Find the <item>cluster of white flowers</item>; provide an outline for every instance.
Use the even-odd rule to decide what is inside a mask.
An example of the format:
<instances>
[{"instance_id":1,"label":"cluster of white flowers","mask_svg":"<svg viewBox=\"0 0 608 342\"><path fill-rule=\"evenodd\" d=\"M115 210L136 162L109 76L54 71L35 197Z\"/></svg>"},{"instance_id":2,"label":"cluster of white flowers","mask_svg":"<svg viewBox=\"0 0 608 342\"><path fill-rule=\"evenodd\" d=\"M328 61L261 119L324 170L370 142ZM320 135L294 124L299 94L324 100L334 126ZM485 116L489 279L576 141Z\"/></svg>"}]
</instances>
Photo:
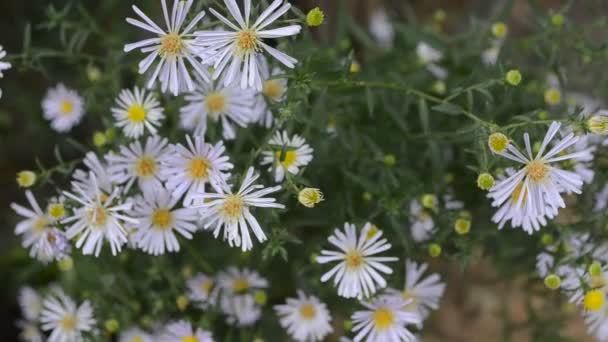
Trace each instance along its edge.
<instances>
[{"instance_id":1,"label":"cluster of white flowers","mask_svg":"<svg viewBox=\"0 0 608 342\"><path fill-rule=\"evenodd\" d=\"M0 79L3 78L3 71L10 69L12 65L10 64L12 63L2 61L2 60L6 55L7 54L5 50L3 48L1 44L0 47ZM2 90L0 87L0 98L2 98Z\"/></svg>"}]
</instances>

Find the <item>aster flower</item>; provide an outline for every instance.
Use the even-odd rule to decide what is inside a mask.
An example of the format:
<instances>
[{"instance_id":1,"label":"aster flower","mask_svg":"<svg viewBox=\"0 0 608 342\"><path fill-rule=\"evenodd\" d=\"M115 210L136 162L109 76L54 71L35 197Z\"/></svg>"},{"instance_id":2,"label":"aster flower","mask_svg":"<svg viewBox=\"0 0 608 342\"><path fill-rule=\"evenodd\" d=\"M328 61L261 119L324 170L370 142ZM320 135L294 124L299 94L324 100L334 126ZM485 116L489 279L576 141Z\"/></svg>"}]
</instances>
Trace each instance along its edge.
<instances>
[{"instance_id":1,"label":"aster flower","mask_svg":"<svg viewBox=\"0 0 608 342\"><path fill-rule=\"evenodd\" d=\"M116 126L122 128L125 136L131 138L137 138L143 135L146 129L153 135L157 133L157 129L160 125L160 120L164 119L164 110L155 96L151 93L146 94L145 90L135 86L133 90L127 89L123 89L116 100L116 106L111 109L113 115L116 122Z\"/></svg>"},{"instance_id":2,"label":"aster flower","mask_svg":"<svg viewBox=\"0 0 608 342\"><path fill-rule=\"evenodd\" d=\"M28 286L23 286L19 291L17 299L19 305L23 316L27 321L36 321L39 319L40 313L42 309L42 298L37 291L32 288Z\"/></svg>"},{"instance_id":3,"label":"aster flower","mask_svg":"<svg viewBox=\"0 0 608 342\"><path fill-rule=\"evenodd\" d=\"M355 311L352 316L352 320L354 325L353 330L357 334L354 339L355 342L363 341L372 342L414 342L418 340L414 334L408 330L407 325L421 325L421 320L417 313L409 312L403 309L408 305L408 302L402 299L385 297L381 296L372 302L360 302L367 310Z\"/></svg>"},{"instance_id":4,"label":"aster flower","mask_svg":"<svg viewBox=\"0 0 608 342\"><path fill-rule=\"evenodd\" d=\"M58 132L67 132L71 130L71 128L79 123L85 113L84 100L76 91L67 88L61 83L54 88L49 89L45 97L42 102L42 106L44 118L51 121L51 127Z\"/></svg>"},{"instance_id":5,"label":"aster flower","mask_svg":"<svg viewBox=\"0 0 608 342\"><path fill-rule=\"evenodd\" d=\"M439 302L445 290L446 284L442 283L439 275L434 273L424 277L423 276L429 265L425 263L419 264L410 260L406 260L405 269L405 282L404 289L400 291L392 289L388 289L387 293L391 295L398 296L410 303L406 306L407 311L417 312L419 316L423 320L427 318L431 310L437 310L439 306Z\"/></svg>"},{"instance_id":6,"label":"aster flower","mask_svg":"<svg viewBox=\"0 0 608 342\"><path fill-rule=\"evenodd\" d=\"M89 301L85 301L78 306L71 298L61 292L57 291L44 299L43 305L44 307L41 313L42 330L51 332L47 342L74 342L83 340L82 333L94 330L95 321L92 307Z\"/></svg>"},{"instance_id":7,"label":"aster flower","mask_svg":"<svg viewBox=\"0 0 608 342\"><path fill-rule=\"evenodd\" d=\"M264 51L288 67L293 69L297 60L289 56L265 43L263 39L272 39L296 35L301 31L301 25L293 25L270 29L269 26L290 9L291 5L280 0L276 0L258 16L255 22L250 22L251 12L251 0L244 0L244 18L235 0L224 0L225 5L236 23L230 21L215 10L210 8L211 13L233 31L200 31L196 32L198 44L217 52L211 58L215 60L214 67L213 79L218 79L225 70L224 84L227 85L240 78L240 88L247 88L252 87L262 91L262 77L260 73L260 61L259 57Z\"/></svg>"},{"instance_id":8,"label":"aster flower","mask_svg":"<svg viewBox=\"0 0 608 342\"><path fill-rule=\"evenodd\" d=\"M112 182L112 178L109 172L107 162L103 156L101 160L94 152L88 152L84 158L83 162L87 169L85 170L78 169L73 172L72 191L74 192L78 192L77 187L85 191L85 193L91 197L95 195L98 189L106 196L112 192L114 188L114 183ZM90 175L91 171L94 175L96 180L96 185L90 182Z\"/></svg>"},{"instance_id":9,"label":"aster flower","mask_svg":"<svg viewBox=\"0 0 608 342\"><path fill-rule=\"evenodd\" d=\"M136 326L131 326L119 334L118 342L153 342L155 337L150 334Z\"/></svg>"},{"instance_id":10,"label":"aster flower","mask_svg":"<svg viewBox=\"0 0 608 342\"><path fill-rule=\"evenodd\" d=\"M192 342L213 342L214 340L211 335L212 334L200 328L193 327L191 323L184 321L178 321L176 322L170 323L165 327L164 332L160 339L161 342L173 342L177 341Z\"/></svg>"},{"instance_id":11,"label":"aster flower","mask_svg":"<svg viewBox=\"0 0 608 342\"><path fill-rule=\"evenodd\" d=\"M201 309L206 309L216 304L219 292L219 288L216 284L215 279L203 273L198 273L186 281L186 285L188 289L188 299L193 302Z\"/></svg>"},{"instance_id":12,"label":"aster flower","mask_svg":"<svg viewBox=\"0 0 608 342\"><path fill-rule=\"evenodd\" d=\"M410 202L409 213L410 211L409 219L411 224L410 228L412 236L415 242L420 242L429 240L435 231L435 224L432 216L430 211L426 210L420 203L416 198Z\"/></svg>"},{"instance_id":13,"label":"aster flower","mask_svg":"<svg viewBox=\"0 0 608 342\"><path fill-rule=\"evenodd\" d=\"M6 56L6 52L0 44L0 79L3 78L3 71L10 69L12 66L9 62L2 62L2 59ZM2 90L0 87L0 98L2 98Z\"/></svg>"},{"instance_id":14,"label":"aster flower","mask_svg":"<svg viewBox=\"0 0 608 342\"><path fill-rule=\"evenodd\" d=\"M280 77L283 73L281 69L277 68L272 69L272 74L270 74L268 63L265 58L260 57L260 74L262 78L262 90L256 94L255 103L253 110L256 117L255 121L259 124L267 128L271 127L274 121L273 113L270 108L270 104L283 102L287 91L287 79Z\"/></svg>"},{"instance_id":15,"label":"aster flower","mask_svg":"<svg viewBox=\"0 0 608 342\"><path fill-rule=\"evenodd\" d=\"M196 222L198 216L196 210L187 208L175 208L179 198L177 197L172 197L170 192L162 187L147 193L141 198L137 200L132 212L133 217L139 222L138 227L133 239L143 251L155 255L160 255L166 252L176 252L180 250L180 246L176 236L176 233L187 239L192 239L192 235L197 229Z\"/></svg>"},{"instance_id":16,"label":"aster flower","mask_svg":"<svg viewBox=\"0 0 608 342\"><path fill-rule=\"evenodd\" d=\"M125 212L130 210L132 206L131 202L113 204L118 201L120 188L116 188L107 196L100 191L95 175L91 172L89 178L92 188L96 190L93 195L89 194L76 183L73 184L76 194L69 192L64 192L65 196L77 202L80 206L74 209L73 215L61 221L70 226L65 233L69 239L79 236L75 246L82 249L83 255L92 254L99 256L104 239L108 241L113 255L120 251L127 238L124 222L137 225L138 221L124 214Z\"/></svg>"},{"instance_id":17,"label":"aster flower","mask_svg":"<svg viewBox=\"0 0 608 342\"><path fill-rule=\"evenodd\" d=\"M416 53L421 63L426 67L428 71L432 74L438 79L442 80L447 78L447 71L436 64L443 59L443 53L424 42L419 42L416 47Z\"/></svg>"},{"instance_id":18,"label":"aster flower","mask_svg":"<svg viewBox=\"0 0 608 342\"><path fill-rule=\"evenodd\" d=\"M274 171L275 181L282 182L285 177L285 173L298 174L301 168L309 164L313 158L312 154L314 150L307 144L305 139L298 135L294 135L290 138L286 131L278 132L272 137L268 143L273 150L262 151L263 158L261 164L264 165L271 165L269 171Z\"/></svg>"},{"instance_id":19,"label":"aster flower","mask_svg":"<svg viewBox=\"0 0 608 342\"><path fill-rule=\"evenodd\" d=\"M369 23L369 30L372 35L379 43L382 47L387 49L392 47L394 39L395 34L395 30L384 7L381 8L374 10L371 16Z\"/></svg>"},{"instance_id":20,"label":"aster flower","mask_svg":"<svg viewBox=\"0 0 608 342\"><path fill-rule=\"evenodd\" d=\"M256 292L265 290L269 286L268 281L257 272L246 268L241 269L234 267L229 267L224 271L220 272L217 277L218 285L222 293L220 301L220 305L222 312L228 316L227 323L238 326L249 326L254 324L261 316L261 308L255 301L255 296Z\"/></svg>"},{"instance_id":21,"label":"aster flower","mask_svg":"<svg viewBox=\"0 0 608 342\"><path fill-rule=\"evenodd\" d=\"M325 303L323 303L316 297L307 295L299 289L297 298L287 298L286 304L279 305L275 305L274 308L280 321L281 326L286 329L289 334L294 340L303 342L310 341L322 341L333 329L330 323L331 319L330 313Z\"/></svg>"},{"instance_id":22,"label":"aster flower","mask_svg":"<svg viewBox=\"0 0 608 342\"><path fill-rule=\"evenodd\" d=\"M322 250L316 261L321 264L332 262L339 262L333 268L322 276L321 281L325 282L334 276L334 285L338 287L338 295L348 298L359 298L372 296L380 288L386 287L386 281L380 273L392 274L392 269L382 263L387 262L398 261L397 257L387 257L373 256L392 248L386 239L381 239L382 231L370 223L366 223L358 237L356 228L354 224L344 223L344 232L338 229L328 239L330 243L339 249L339 251Z\"/></svg>"},{"instance_id":23,"label":"aster flower","mask_svg":"<svg viewBox=\"0 0 608 342\"><path fill-rule=\"evenodd\" d=\"M262 185L253 184L260 176L250 166L238 191L234 194L228 185L224 185L216 194L210 193L198 195L205 202L195 207L200 208L205 229L213 229L213 235L217 238L221 230L225 230L223 236L230 246L240 247L244 251L250 250L253 246L249 230L251 229L259 242L264 242L267 238L262 228L251 212L251 207L276 208L283 209L284 205L277 203L275 198L264 196L280 190L280 186L266 188Z\"/></svg>"},{"instance_id":24,"label":"aster flower","mask_svg":"<svg viewBox=\"0 0 608 342\"><path fill-rule=\"evenodd\" d=\"M110 164L107 170L111 182L118 184L125 184L124 188L125 194L129 190L134 182L137 181L139 187L144 194L152 192L163 187L163 166L162 162L168 155L171 150L168 146L168 142L166 138L162 138L158 136L147 137L145 145L138 141L132 143L128 146L121 146L119 154L110 153L106 157Z\"/></svg>"},{"instance_id":25,"label":"aster flower","mask_svg":"<svg viewBox=\"0 0 608 342\"><path fill-rule=\"evenodd\" d=\"M19 336L20 341L27 342L45 342L45 337L39 327L37 323L29 321L20 320L16 322L16 326L20 329Z\"/></svg>"},{"instance_id":26,"label":"aster flower","mask_svg":"<svg viewBox=\"0 0 608 342\"><path fill-rule=\"evenodd\" d=\"M162 173L162 177L167 180L166 185L167 189L172 192L175 197L179 198L185 194L184 204L188 204L192 203L193 197L207 191L207 183L217 190L225 183L227 178L230 176L229 171L234 167L229 161L229 157L224 154L225 148L221 141L213 145L205 142L203 137L196 136L193 140L190 136L186 136L187 146L179 144L174 146L173 150L163 162L164 166Z\"/></svg>"},{"instance_id":27,"label":"aster flower","mask_svg":"<svg viewBox=\"0 0 608 342\"><path fill-rule=\"evenodd\" d=\"M138 66L140 74L144 74L156 60L160 58L147 84L147 88L152 88L157 79L160 81L162 93L169 91L176 96L185 90L194 91L194 84L185 63L187 61L198 77L209 80L209 75L204 65L196 59L206 54L195 40L191 32L205 15L204 11L199 12L183 30L182 27L194 1L190 0L184 1L174 0L170 17L167 7L166 0L162 0L161 2L167 30L163 30L147 16L136 6L132 6L133 10L143 21L131 18L126 19L128 23L138 27L154 34L156 37L125 45L124 51L129 52L137 48L143 53L148 54L146 58L141 61Z\"/></svg>"},{"instance_id":28,"label":"aster flower","mask_svg":"<svg viewBox=\"0 0 608 342\"><path fill-rule=\"evenodd\" d=\"M535 157L533 155L529 135L524 133L524 139L527 155L523 154L510 143L506 151L497 154L524 165L507 178L496 183L487 196L493 199L492 206L501 207L492 220L501 225L510 220L514 227L523 226L524 230L531 234L546 223L545 217L551 218L557 213L557 209L566 207L560 192L580 194L583 182L580 176L576 173L560 169L556 163L571 159L575 160L585 155L586 151L562 154L566 150L577 142L579 138L570 133L545 153L546 149L557 133L561 125L553 121Z\"/></svg>"},{"instance_id":29,"label":"aster flower","mask_svg":"<svg viewBox=\"0 0 608 342\"><path fill-rule=\"evenodd\" d=\"M185 97L187 104L180 109L180 123L183 129L193 130L195 135L205 135L209 121L215 123L221 122L222 128L222 134L224 139L231 140L236 138L236 132L235 125L242 127L246 127L255 118L252 109L254 101L254 92L248 89L244 90L234 85L224 85L219 82L207 82L198 80L196 84L196 89Z\"/></svg>"}]
</instances>

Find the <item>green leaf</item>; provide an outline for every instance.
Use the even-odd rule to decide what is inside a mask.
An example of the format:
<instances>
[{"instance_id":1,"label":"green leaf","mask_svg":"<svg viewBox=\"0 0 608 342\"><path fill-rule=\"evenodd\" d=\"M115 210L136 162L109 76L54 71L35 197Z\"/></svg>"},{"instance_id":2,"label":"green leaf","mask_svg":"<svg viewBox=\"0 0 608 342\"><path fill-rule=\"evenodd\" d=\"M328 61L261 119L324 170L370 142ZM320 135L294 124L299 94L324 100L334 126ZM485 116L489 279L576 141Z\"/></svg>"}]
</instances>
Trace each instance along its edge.
<instances>
[{"instance_id":1,"label":"green leaf","mask_svg":"<svg viewBox=\"0 0 608 342\"><path fill-rule=\"evenodd\" d=\"M432 107L433 110L439 112L447 114L454 115L461 114L462 110L459 106L449 103L446 102Z\"/></svg>"}]
</instances>

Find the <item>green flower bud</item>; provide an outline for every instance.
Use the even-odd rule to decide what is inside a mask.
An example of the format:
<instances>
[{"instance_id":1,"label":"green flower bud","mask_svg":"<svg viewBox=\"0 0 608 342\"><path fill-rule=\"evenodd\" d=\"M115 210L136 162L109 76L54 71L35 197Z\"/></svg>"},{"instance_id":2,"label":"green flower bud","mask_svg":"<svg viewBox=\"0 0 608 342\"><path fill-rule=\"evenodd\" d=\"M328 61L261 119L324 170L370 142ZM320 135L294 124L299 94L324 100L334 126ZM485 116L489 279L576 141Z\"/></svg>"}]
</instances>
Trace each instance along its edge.
<instances>
[{"instance_id":1,"label":"green flower bud","mask_svg":"<svg viewBox=\"0 0 608 342\"><path fill-rule=\"evenodd\" d=\"M309 11L306 17L307 25L311 27L315 27L319 26L324 22L325 16L324 12L318 7L315 8Z\"/></svg>"},{"instance_id":2,"label":"green flower bud","mask_svg":"<svg viewBox=\"0 0 608 342\"><path fill-rule=\"evenodd\" d=\"M560 277L555 274L551 274L547 276L546 276L544 280L544 283L547 288L551 290L555 290L560 288L561 282L561 281Z\"/></svg>"},{"instance_id":3,"label":"green flower bud","mask_svg":"<svg viewBox=\"0 0 608 342\"><path fill-rule=\"evenodd\" d=\"M514 70L509 70L506 74L505 79L510 85L515 86L519 85L520 84L522 80L522 76L520 71L516 69L512 69Z\"/></svg>"},{"instance_id":4,"label":"green flower bud","mask_svg":"<svg viewBox=\"0 0 608 342\"><path fill-rule=\"evenodd\" d=\"M428 253L431 257L435 258L440 256L442 252L442 248L439 244L433 243L428 246Z\"/></svg>"},{"instance_id":5,"label":"green flower bud","mask_svg":"<svg viewBox=\"0 0 608 342\"><path fill-rule=\"evenodd\" d=\"M477 186L481 189L486 191L493 187L494 183L494 178L491 174L487 173L483 173L479 175L477 179Z\"/></svg>"}]
</instances>

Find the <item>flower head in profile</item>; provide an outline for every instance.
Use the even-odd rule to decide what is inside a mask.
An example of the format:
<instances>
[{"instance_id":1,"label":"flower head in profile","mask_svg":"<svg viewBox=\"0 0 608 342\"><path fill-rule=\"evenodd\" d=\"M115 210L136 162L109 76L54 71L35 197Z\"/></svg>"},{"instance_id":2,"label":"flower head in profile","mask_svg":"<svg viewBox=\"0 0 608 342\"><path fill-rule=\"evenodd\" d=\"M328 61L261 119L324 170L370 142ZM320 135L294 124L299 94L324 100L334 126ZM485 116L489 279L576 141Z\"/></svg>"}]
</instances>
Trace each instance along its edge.
<instances>
[{"instance_id":1,"label":"flower head in profile","mask_svg":"<svg viewBox=\"0 0 608 342\"><path fill-rule=\"evenodd\" d=\"M382 231L370 223L366 223L358 235L355 224L344 223L344 231L337 229L328 239L330 243L339 249L338 251L322 250L316 261L321 264L333 262L339 262L333 268L322 276L321 281L325 282L334 277L334 284L338 289L338 295L347 298L357 298L368 297L374 294L378 289L386 287L387 283L380 273L392 274L393 270L383 263L397 261L397 257L383 257L375 255L390 250L391 246L386 239L382 239Z\"/></svg>"},{"instance_id":2,"label":"flower head in profile","mask_svg":"<svg viewBox=\"0 0 608 342\"><path fill-rule=\"evenodd\" d=\"M256 271L246 268L241 269L234 267L229 267L224 271L220 272L217 277L218 286L222 293L220 301L220 305L222 312L228 316L227 323L238 326L249 326L255 323L261 316L261 308L255 299L256 293L265 290L269 285L268 280L263 277Z\"/></svg>"},{"instance_id":3,"label":"flower head in profile","mask_svg":"<svg viewBox=\"0 0 608 342\"><path fill-rule=\"evenodd\" d=\"M116 184L124 184L124 191L126 194L136 180L140 189L144 194L153 192L163 187L164 176L163 171L164 164L162 162L168 156L171 151L166 138L162 138L158 136L152 136L147 138L145 144L136 141L127 146L121 146L118 154L111 153L106 156L106 158L110 164L107 170L111 181Z\"/></svg>"},{"instance_id":4,"label":"flower head in profile","mask_svg":"<svg viewBox=\"0 0 608 342\"><path fill-rule=\"evenodd\" d=\"M265 52L270 55L289 68L293 68L298 61L264 42L265 39L273 39L296 35L301 31L301 25L292 25L275 28L269 28L273 23L290 9L291 5L283 0L275 0L254 21L250 18L252 7L251 0L244 0L244 17L235 0L224 0L226 7L236 23L229 20L214 9L209 9L212 14L230 29L230 31L217 30L196 32L198 44L216 52L211 58L215 59L213 78L218 79L224 73L224 84L228 85L237 80L242 88L248 88L252 87L258 90L262 90L262 76L260 72L260 56Z\"/></svg>"},{"instance_id":5,"label":"flower head in profile","mask_svg":"<svg viewBox=\"0 0 608 342\"><path fill-rule=\"evenodd\" d=\"M12 67L11 63L7 62L3 62L2 60L6 55L7 54L6 52L0 44L0 79L4 77L3 71L10 69ZM0 98L2 98L2 90L0 87Z\"/></svg>"},{"instance_id":6,"label":"flower head in profile","mask_svg":"<svg viewBox=\"0 0 608 342\"><path fill-rule=\"evenodd\" d=\"M67 88L61 83L54 88L49 89L42 103L43 114L45 119L51 121L51 127L58 132L67 132L71 130L71 128L79 123L85 113L84 99L75 91Z\"/></svg>"},{"instance_id":7,"label":"flower head in profile","mask_svg":"<svg viewBox=\"0 0 608 342\"><path fill-rule=\"evenodd\" d=\"M280 103L284 101L287 93L287 79L280 76L283 74L282 70L278 68L274 68L270 74L268 63L265 58L261 58L259 66L260 66L260 74L263 82L261 91L258 92L256 96L253 111L256 117L255 122L269 129L274 124L274 117L271 108L272 104Z\"/></svg>"},{"instance_id":8,"label":"flower head in profile","mask_svg":"<svg viewBox=\"0 0 608 342\"><path fill-rule=\"evenodd\" d=\"M565 203L561 194L563 192L580 194L583 183L581 176L573 172L561 169L558 163L568 160L576 160L587 155L587 151L564 153L570 147L577 143L579 138L571 133L567 135L550 148L550 143L558 132L561 124L554 121L545 136L536 155L533 155L529 134L524 133L525 155L510 143L507 147L507 151L497 154L523 165L511 175L495 184L487 196L493 200L492 205L500 208L492 219L502 227L506 222L511 221L513 227L523 226L524 230L531 234L546 223L545 217L551 218L556 215L558 208L565 208Z\"/></svg>"},{"instance_id":9,"label":"flower head in profile","mask_svg":"<svg viewBox=\"0 0 608 342\"><path fill-rule=\"evenodd\" d=\"M419 264L410 260L406 260L405 269L405 284L403 290L388 289L387 294L401 298L409 302L407 303L406 310L418 313L421 319L426 319L431 310L437 310L439 306L439 302L445 290L446 284L442 283L439 275L434 273L424 277L424 274L428 267L428 264L424 263Z\"/></svg>"},{"instance_id":10,"label":"flower head in profile","mask_svg":"<svg viewBox=\"0 0 608 342\"><path fill-rule=\"evenodd\" d=\"M36 321L39 319L40 313L42 309L42 298L38 292L32 288L28 286L23 286L19 291L17 299L19 305L22 313L23 318L29 321Z\"/></svg>"},{"instance_id":11,"label":"flower head in profile","mask_svg":"<svg viewBox=\"0 0 608 342\"><path fill-rule=\"evenodd\" d=\"M213 342L214 340L210 332L204 330L200 328L194 327L191 323L184 321L179 321L170 323L164 328L164 332L160 338L160 342L173 342L177 341L190 342Z\"/></svg>"},{"instance_id":12,"label":"flower head in profile","mask_svg":"<svg viewBox=\"0 0 608 342\"><path fill-rule=\"evenodd\" d=\"M174 197L181 198L185 193L184 204L191 204L194 198L208 190L208 185L211 185L215 190L220 189L229 177L229 173L233 166L229 161L229 157L225 155L225 147L221 141L213 145L206 142L202 136L196 136L192 139L190 136L186 136L187 145L176 144L168 157L164 159L164 167L162 173L163 178L167 180L166 185L167 189L171 191Z\"/></svg>"},{"instance_id":13,"label":"flower head in profile","mask_svg":"<svg viewBox=\"0 0 608 342\"><path fill-rule=\"evenodd\" d=\"M145 193L144 196L136 200L136 203L132 211L133 216L139 223L133 237L133 239L144 252L154 255L161 255L166 252L176 252L180 250L180 245L176 235L180 235L187 239L192 239L193 234L197 229L196 223L198 215L195 209L185 208L175 208L180 198L172 196L163 186L153 191Z\"/></svg>"},{"instance_id":14,"label":"flower head in profile","mask_svg":"<svg viewBox=\"0 0 608 342\"><path fill-rule=\"evenodd\" d=\"M188 299L193 302L201 309L206 309L216 304L218 299L219 289L214 278L203 273L199 273L185 281L188 289Z\"/></svg>"},{"instance_id":15,"label":"flower head in profile","mask_svg":"<svg viewBox=\"0 0 608 342\"><path fill-rule=\"evenodd\" d=\"M274 306L274 310L279 318L281 326L286 329L289 334L294 340L303 342L310 341L322 341L327 335L333 331L331 324L331 316L326 304L320 301L317 297L311 295L307 295L299 289L297 298L287 298L286 303Z\"/></svg>"},{"instance_id":16,"label":"flower head in profile","mask_svg":"<svg viewBox=\"0 0 608 342\"><path fill-rule=\"evenodd\" d=\"M448 77L447 71L441 67L436 64L443 59L443 53L425 42L419 42L416 47L416 53L421 64L425 66L430 73L438 79L443 80Z\"/></svg>"},{"instance_id":17,"label":"flower head in profile","mask_svg":"<svg viewBox=\"0 0 608 342\"><path fill-rule=\"evenodd\" d=\"M301 168L309 164L312 160L313 156L312 154L314 150L307 144L305 139L298 135L294 135L290 138L286 131L282 131L275 134L268 143L272 149L261 152L263 157L261 165L270 165L269 171L273 171L276 182L282 182L286 173L297 175Z\"/></svg>"},{"instance_id":18,"label":"flower head in profile","mask_svg":"<svg viewBox=\"0 0 608 342\"><path fill-rule=\"evenodd\" d=\"M127 240L127 234L124 223L137 224L139 222L126 214L132 207L130 200L123 203L118 199L121 189L117 187L108 195L104 194L99 188L95 175L91 172L89 176L89 181L95 190L93 194L89 194L77 184L73 184L76 193L64 192L65 196L77 203L72 215L62 220L62 223L69 225L66 234L69 239L78 237L75 247L82 248L83 255L92 254L99 256L104 240L109 241L113 256L120 251Z\"/></svg>"},{"instance_id":19,"label":"flower head in profile","mask_svg":"<svg viewBox=\"0 0 608 342\"><path fill-rule=\"evenodd\" d=\"M245 127L254 120L254 116L252 107L254 103L254 92L249 89L241 89L233 84L227 86L215 81L209 82L198 80L196 84L196 89L185 96L187 104L180 109L180 123L182 128L193 131L197 135L205 135L209 123L221 124L222 128L222 134L224 139L231 140L236 138L236 126Z\"/></svg>"},{"instance_id":20,"label":"flower head in profile","mask_svg":"<svg viewBox=\"0 0 608 342\"><path fill-rule=\"evenodd\" d=\"M46 297L43 302L43 308L40 320L43 331L51 331L47 341L51 342L82 341L84 332L91 332L94 328L95 322L93 310L89 301L85 301L79 305L72 299L59 290Z\"/></svg>"},{"instance_id":21,"label":"flower head in profile","mask_svg":"<svg viewBox=\"0 0 608 342\"><path fill-rule=\"evenodd\" d=\"M267 239L263 229L250 211L255 207L284 209L284 204L275 203L277 199L265 196L280 190L280 186L264 188L264 186L255 183L259 176L250 166L238 191L234 193L228 185L223 186L218 193L208 193L197 196L205 202L196 206L200 210L205 229L212 229L216 239L223 228L224 232L223 237L232 246L240 247L244 251L252 250L253 244L250 231L251 230L260 243Z\"/></svg>"},{"instance_id":22,"label":"flower head in profile","mask_svg":"<svg viewBox=\"0 0 608 342\"><path fill-rule=\"evenodd\" d=\"M131 6L135 12L142 20L130 18L126 19L128 23L154 34L155 37L146 39L133 43L124 46L124 51L129 52L136 49L147 55L138 65L139 73L143 74L159 59L147 84L147 88L152 88L158 79L160 83L162 92L170 91L175 96L186 90L190 91L194 90L194 84L186 63L192 68L198 77L209 80L209 75L204 65L197 59L205 54L195 40L192 33L205 14L204 10L197 14L183 30L182 28L186 23L186 18L195 0L174 0L170 16L166 0L161 0L162 8L166 25L166 29L161 28L140 10L136 5Z\"/></svg>"},{"instance_id":23,"label":"flower head in profile","mask_svg":"<svg viewBox=\"0 0 608 342\"><path fill-rule=\"evenodd\" d=\"M353 330L356 334L354 338L355 342L363 341L402 342L415 342L419 339L408 329L408 325L421 325L421 320L418 313L407 311L403 309L408 305L408 301L399 298L380 296L372 302L361 302L365 309L353 313L352 320L354 325Z\"/></svg>"},{"instance_id":24,"label":"flower head in profile","mask_svg":"<svg viewBox=\"0 0 608 342\"><path fill-rule=\"evenodd\" d=\"M116 100L116 106L111 109L113 115L116 122L116 126L122 128L124 135L130 138L137 138L143 135L146 129L152 135L157 134L157 129L160 125L160 121L164 118L164 110L160 105L160 103L152 93L148 93L143 89L136 87L132 90L128 89L123 89Z\"/></svg>"}]
</instances>

